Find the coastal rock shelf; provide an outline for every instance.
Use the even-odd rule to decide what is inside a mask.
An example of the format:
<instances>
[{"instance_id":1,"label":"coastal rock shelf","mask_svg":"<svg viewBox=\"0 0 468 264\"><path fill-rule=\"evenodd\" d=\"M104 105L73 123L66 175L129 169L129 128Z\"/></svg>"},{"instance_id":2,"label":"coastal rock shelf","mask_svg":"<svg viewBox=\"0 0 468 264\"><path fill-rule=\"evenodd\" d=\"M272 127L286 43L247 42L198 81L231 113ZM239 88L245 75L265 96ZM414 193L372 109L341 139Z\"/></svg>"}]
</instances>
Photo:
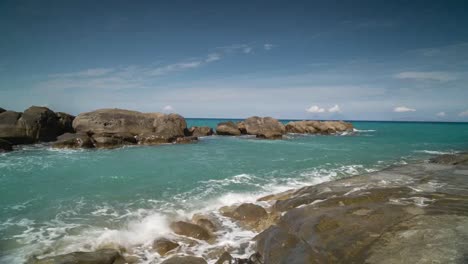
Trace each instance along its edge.
<instances>
[{"instance_id":1,"label":"coastal rock shelf","mask_svg":"<svg viewBox=\"0 0 468 264\"><path fill-rule=\"evenodd\" d=\"M211 127L187 127L185 118L177 114L145 113L121 109L102 109L80 114L76 117L62 112L55 112L45 107L32 106L22 113L0 109L0 151L11 151L13 145L28 144L43 142L54 142L52 147L59 148L115 148L127 145L154 145L172 143L177 143L181 144L197 142L198 138L215 134ZM278 120L271 117L262 117L254 116L237 123L231 122L222 122L217 125L216 134L233 136L252 135L262 139L282 139L285 134L290 133L313 134L331 134L354 131L351 123L340 121L294 121L284 125Z\"/></svg>"},{"instance_id":2,"label":"coastal rock shelf","mask_svg":"<svg viewBox=\"0 0 468 264\"><path fill-rule=\"evenodd\" d=\"M156 263L214 263L218 264L237 263L257 264L352 263L466 263L468 234L468 154L438 156L430 161L401 166L394 166L381 171L287 191L259 198L256 203L247 203L224 207L210 213L196 214L190 219L175 219L170 226L173 232L167 237L156 237L151 249L161 256ZM89 263L141 263L140 257L130 254L132 248L108 249L104 247L94 252L78 252L46 258L32 258L30 263L71 263L62 260L76 261L85 260ZM234 224L253 232L251 243L237 248L226 246L211 247L225 230L233 227L218 220L224 218L230 218ZM235 258L240 252L248 258Z\"/></svg>"}]
</instances>

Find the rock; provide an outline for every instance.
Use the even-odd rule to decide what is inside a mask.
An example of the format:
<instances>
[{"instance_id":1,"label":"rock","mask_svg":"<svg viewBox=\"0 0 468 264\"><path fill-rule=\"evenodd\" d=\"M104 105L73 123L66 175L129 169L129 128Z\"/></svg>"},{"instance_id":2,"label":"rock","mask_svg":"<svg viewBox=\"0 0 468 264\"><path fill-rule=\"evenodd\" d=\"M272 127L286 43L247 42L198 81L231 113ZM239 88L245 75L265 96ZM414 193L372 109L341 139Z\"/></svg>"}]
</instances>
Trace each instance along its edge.
<instances>
[{"instance_id":1,"label":"rock","mask_svg":"<svg viewBox=\"0 0 468 264\"><path fill-rule=\"evenodd\" d=\"M226 122L223 122L218 124L216 129L216 133L219 135L228 135L237 136L241 135L241 131L238 129L237 125L230 121Z\"/></svg>"},{"instance_id":2,"label":"rock","mask_svg":"<svg viewBox=\"0 0 468 264\"><path fill-rule=\"evenodd\" d=\"M176 139L175 143L180 144L187 144L191 143L198 142L198 138L195 136L191 136L187 137L180 137Z\"/></svg>"},{"instance_id":3,"label":"rock","mask_svg":"<svg viewBox=\"0 0 468 264\"><path fill-rule=\"evenodd\" d=\"M10 111L6 111L0 114L0 137L11 142L13 144L28 144L43 141L43 142L54 141L61 132L59 121L59 119L55 113L46 107L41 107L33 106L21 113Z\"/></svg>"},{"instance_id":4,"label":"rock","mask_svg":"<svg viewBox=\"0 0 468 264\"><path fill-rule=\"evenodd\" d=\"M53 145L54 148L67 148L71 149L84 148L95 148L95 144L94 143L88 135L84 134L78 134L66 133L60 136L59 136L57 140Z\"/></svg>"},{"instance_id":5,"label":"rock","mask_svg":"<svg viewBox=\"0 0 468 264\"><path fill-rule=\"evenodd\" d=\"M103 249L92 252L77 252L40 259L34 259L28 263L35 264L73 264L77 263L82 264L110 264L125 263L125 260L120 253L116 250L107 249Z\"/></svg>"},{"instance_id":6,"label":"rock","mask_svg":"<svg viewBox=\"0 0 468 264\"><path fill-rule=\"evenodd\" d=\"M73 122L73 128L79 133L85 133L91 135L93 139L97 142L97 147L113 147L128 144L139 144L150 145L176 142L178 138L185 136L186 124L185 120L182 116L175 114L148 113L119 109L101 109L95 111L81 114L76 117ZM187 142L186 140L181 140L180 143Z\"/></svg>"},{"instance_id":7,"label":"rock","mask_svg":"<svg viewBox=\"0 0 468 264\"><path fill-rule=\"evenodd\" d=\"M189 129L188 130L190 136L198 137L209 136L213 135L214 133L212 128L206 126L200 127L194 126L196 127L192 127Z\"/></svg>"},{"instance_id":8,"label":"rock","mask_svg":"<svg viewBox=\"0 0 468 264\"><path fill-rule=\"evenodd\" d=\"M468 154L446 154L444 155L440 155L434 158L430 159L430 162L433 163L449 165L468 164Z\"/></svg>"},{"instance_id":9,"label":"rock","mask_svg":"<svg viewBox=\"0 0 468 264\"><path fill-rule=\"evenodd\" d=\"M259 117L255 116L248 118L244 121L247 134L251 135L255 135L259 138L272 139L278 139L282 138L282 135L286 133L284 125L276 119L269 117Z\"/></svg>"},{"instance_id":10,"label":"rock","mask_svg":"<svg viewBox=\"0 0 468 264\"><path fill-rule=\"evenodd\" d=\"M207 264L207 263L204 259L200 257L188 256L174 256L162 262L161 264Z\"/></svg>"},{"instance_id":11,"label":"rock","mask_svg":"<svg viewBox=\"0 0 468 264\"><path fill-rule=\"evenodd\" d=\"M0 107L0 113L2 113L6 111L8 111Z\"/></svg>"},{"instance_id":12,"label":"rock","mask_svg":"<svg viewBox=\"0 0 468 264\"><path fill-rule=\"evenodd\" d=\"M153 249L155 249L158 254L162 256L166 255L166 253L180 246L179 245L179 244L168 239L164 238L159 238L161 239L158 239L153 242Z\"/></svg>"},{"instance_id":13,"label":"rock","mask_svg":"<svg viewBox=\"0 0 468 264\"><path fill-rule=\"evenodd\" d=\"M286 129L288 133L312 134L320 133L321 134L330 134L347 131L352 131L353 127L351 123L340 121L309 121L303 120L305 121L294 121L290 122L286 125Z\"/></svg>"},{"instance_id":14,"label":"rock","mask_svg":"<svg viewBox=\"0 0 468 264\"><path fill-rule=\"evenodd\" d=\"M57 112L56 115L57 115L60 129L60 133L59 134L69 133L73 133L75 132L72 125L75 116L65 113L61 112Z\"/></svg>"},{"instance_id":15,"label":"rock","mask_svg":"<svg viewBox=\"0 0 468 264\"><path fill-rule=\"evenodd\" d=\"M256 247L258 252L262 255L264 263L273 264L284 264L289 263L293 264L310 263L328 263L320 256L316 250L315 250L299 236L293 233L289 233L286 229L280 228L277 226L271 226L253 239L257 242Z\"/></svg>"},{"instance_id":16,"label":"rock","mask_svg":"<svg viewBox=\"0 0 468 264\"><path fill-rule=\"evenodd\" d=\"M192 222L200 226L213 233L220 229L222 225L216 218L211 215L195 214L192 217Z\"/></svg>"},{"instance_id":17,"label":"rock","mask_svg":"<svg viewBox=\"0 0 468 264\"><path fill-rule=\"evenodd\" d=\"M250 203L244 203L239 206L231 213L227 213L226 216L228 216L232 218L237 220L248 221L256 221L267 216L267 214L266 210L262 207L261 206Z\"/></svg>"},{"instance_id":18,"label":"rock","mask_svg":"<svg viewBox=\"0 0 468 264\"><path fill-rule=\"evenodd\" d=\"M241 134L247 134L247 132L246 128L245 123L244 121L241 121L237 123L237 128L240 130Z\"/></svg>"},{"instance_id":19,"label":"rock","mask_svg":"<svg viewBox=\"0 0 468 264\"><path fill-rule=\"evenodd\" d=\"M228 252L224 252L220 257L215 263L216 264L264 264L262 256L257 252L251 255L248 259L234 258Z\"/></svg>"},{"instance_id":20,"label":"rock","mask_svg":"<svg viewBox=\"0 0 468 264\"><path fill-rule=\"evenodd\" d=\"M182 221L178 221L177 222L173 222L170 226L171 228L176 234L190 237L201 240L209 240L211 237L209 231L202 227L198 225Z\"/></svg>"},{"instance_id":21,"label":"rock","mask_svg":"<svg viewBox=\"0 0 468 264\"><path fill-rule=\"evenodd\" d=\"M4 140L0 138L0 152L3 152L12 151L13 149L12 145L13 146L9 141L5 140Z\"/></svg>"}]
</instances>

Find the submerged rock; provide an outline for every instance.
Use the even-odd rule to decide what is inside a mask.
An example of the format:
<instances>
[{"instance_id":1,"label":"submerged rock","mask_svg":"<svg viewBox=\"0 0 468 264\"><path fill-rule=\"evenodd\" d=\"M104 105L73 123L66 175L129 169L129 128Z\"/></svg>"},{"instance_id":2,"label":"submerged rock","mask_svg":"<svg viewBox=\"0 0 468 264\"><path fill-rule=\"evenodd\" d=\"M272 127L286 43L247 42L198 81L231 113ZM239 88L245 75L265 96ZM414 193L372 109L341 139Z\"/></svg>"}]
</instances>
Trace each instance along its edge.
<instances>
[{"instance_id":1,"label":"submerged rock","mask_svg":"<svg viewBox=\"0 0 468 264\"><path fill-rule=\"evenodd\" d=\"M219 135L228 135L237 136L241 135L241 131L238 129L237 125L230 121L228 122L222 122L217 125L216 132Z\"/></svg>"},{"instance_id":2,"label":"submerged rock","mask_svg":"<svg viewBox=\"0 0 468 264\"><path fill-rule=\"evenodd\" d=\"M190 256L174 256L162 262L161 264L207 264L206 260L200 257Z\"/></svg>"},{"instance_id":3,"label":"submerged rock","mask_svg":"<svg viewBox=\"0 0 468 264\"><path fill-rule=\"evenodd\" d=\"M153 242L153 249L155 249L158 254L162 256L166 255L166 253L180 246L179 245L179 244L168 239L164 238L159 238L161 239L158 239Z\"/></svg>"},{"instance_id":4,"label":"submerged rock","mask_svg":"<svg viewBox=\"0 0 468 264\"><path fill-rule=\"evenodd\" d=\"M430 159L430 162L433 163L443 164L450 165L464 164L468 164L468 154L464 153L462 154L450 154L440 155L434 158Z\"/></svg>"},{"instance_id":5,"label":"submerged rock","mask_svg":"<svg viewBox=\"0 0 468 264\"><path fill-rule=\"evenodd\" d=\"M208 230L196 224L186 222L182 221L178 221L176 222L172 222L170 226L171 228L176 234L185 236L190 237L201 240L208 240L212 237L211 236Z\"/></svg>"},{"instance_id":6,"label":"submerged rock","mask_svg":"<svg viewBox=\"0 0 468 264\"><path fill-rule=\"evenodd\" d=\"M103 249L92 252L77 252L40 259L35 259L29 262L31 264L92 264L121 264L125 263L125 260L119 252L115 250L109 249Z\"/></svg>"},{"instance_id":7,"label":"submerged rock","mask_svg":"<svg viewBox=\"0 0 468 264\"><path fill-rule=\"evenodd\" d=\"M250 135L254 135L259 138L272 139L278 139L282 138L282 135L286 133L284 125L276 119L269 117L260 117L255 116L248 118L244 121L246 133Z\"/></svg>"},{"instance_id":8,"label":"submerged rock","mask_svg":"<svg viewBox=\"0 0 468 264\"><path fill-rule=\"evenodd\" d=\"M188 129L188 135L191 136L197 137L210 136L214 134L213 129L209 127L205 126L199 127L195 126Z\"/></svg>"},{"instance_id":9,"label":"submerged rock","mask_svg":"<svg viewBox=\"0 0 468 264\"><path fill-rule=\"evenodd\" d=\"M66 133L58 137L57 141L53 145L54 148L67 148L71 149L84 148L95 148L95 144L87 134L78 134Z\"/></svg>"}]
</instances>

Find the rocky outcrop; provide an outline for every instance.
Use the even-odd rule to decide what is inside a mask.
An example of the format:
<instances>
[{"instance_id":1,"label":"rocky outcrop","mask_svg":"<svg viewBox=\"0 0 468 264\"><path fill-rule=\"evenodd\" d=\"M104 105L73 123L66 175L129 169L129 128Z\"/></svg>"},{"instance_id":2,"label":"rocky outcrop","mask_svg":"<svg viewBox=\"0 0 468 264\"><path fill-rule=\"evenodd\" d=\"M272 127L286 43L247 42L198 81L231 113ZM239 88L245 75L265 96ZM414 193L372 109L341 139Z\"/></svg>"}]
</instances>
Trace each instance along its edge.
<instances>
[{"instance_id":1,"label":"rocky outcrop","mask_svg":"<svg viewBox=\"0 0 468 264\"><path fill-rule=\"evenodd\" d=\"M175 242L165 238L161 238L156 240L153 242L153 249L161 256L163 256L170 251L179 247L179 244Z\"/></svg>"},{"instance_id":2,"label":"rocky outcrop","mask_svg":"<svg viewBox=\"0 0 468 264\"><path fill-rule=\"evenodd\" d=\"M245 122L243 121L239 121L241 122L237 122L237 127L243 135L247 134L247 130L246 129Z\"/></svg>"},{"instance_id":3,"label":"rocky outcrop","mask_svg":"<svg viewBox=\"0 0 468 264\"><path fill-rule=\"evenodd\" d=\"M188 129L188 135L191 136L197 137L210 136L214 134L213 129L209 127L205 126L199 127L195 126Z\"/></svg>"},{"instance_id":4,"label":"rocky outcrop","mask_svg":"<svg viewBox=\"0 0 468 264\"><path fill-rule=\"evenodd\" d=\"M0 113L2 113L6 111L6 110L0 107Z\"/></svg>"},{"instance_id":5,"label":"rocky outcrop","mask_svg":"<svg viewBox=\"0 0 468 264\"><path fill-rule=\"evenodd\" d=\"M212 237L208 230L200 226L195 224L182 221L178 221L177 222L173 222L170 226L171 228L176 234L185 236L190 237L201 240L208 240Z\"/></svg>"},{"instance_id":6,"label":"rocky outcrop","mask_svg":"<svg viewBox=\"0 0 468 264\"><path fill-rule=\"evenodd\" d=\"M218 124L216 130L216 134L221 135L226 135L237 136L241 135L241 131L238 128L236 124L230 121L226 122L223 122Z\"/></svg>"},{"instance_id":7,"label":"rocky outcrop","mask_svg":"<svg viewBox=\"0 0 468 264\"><path fill-rule=\"evenodd\" d=\"M392 168L382 171L307 187L301 189L262 199L274 203L272 210L279 212L282 216L271 226L262 232L255 238L257 251L264 257L264 262L273 264L284 263L426 263L430 262L445 263L463 263L468 252L464 242L468 237L468 181L466 177L466 165L458 163L454 166L440 165L431 163L418 164ZM452 163L454 156L447 160ZM280 199L275 202L274 198Z\"/></svg>"},{"instance_id":8,"label":"rocky outcrop","mask_svg":"<svg viewBox=\"0 0 468 264\"><path fill-rule=\"evenodd\" d=\"M6 111L0 114L0 137L14 144L27 144L39 142L47 142L56 140L57 137L67 131L72 131L67 126L72 118L71 116L64 114L57 115L55 112L45 107L32 106L24 111L24 113L10 111Z\"/></svg>"},{"instance_id":9,"label":"rocky outcrop","mask_svg":"<svg viewBox=\"0 0 468 264\"><path fill-rule=\"evenodd\" d=\"M148 113L119 109L101 109L95 111L81 114L76 117L73 122L73 128L79 134L89 136L95 147L100 148L110 148L136 144L145 145L152 145L168 143L187 143L196 141L196 137L185 138L186 122L182 116L176 114Z\"/></svg>"},{"instance_id":10,"label":"rocky outcrop","mask_svg":"<svg viewBox=\"0 0 468 264\"><path fill-rule=\"evenodd\" d=\"M13 146L10 142L6 140L0 139L0 153L3 152L11 151L13 150Z\"/></svg>"},{"instance_id":11,"label":"rocky outcrop","mask_svg":"<svg viewBox=\"0 0 468 264\"><path fill-rule=\"evenodd\" d=\"M289 133L312 134L331 134L348 131L353 131L353 124L341 121L310 121L304 120L306 121L292 121L286 124L286 131Z\"/></svg>"},{"instance_id":12,"label":"rocky outcrop","mask_svg":"<svg viewBox=\"0 0 468 264\"><path fill-rule=\"evenodd\" d=\"M190 256L174 256L162 262L161 264L207 264L206 260L200 257Z\"/></svg>"},{"instance_id":13,"label":"rocky outcrop","mask_svg":"<svg viewBox=\"0 0 468 264\"><path fill-rule=\"evenodd\" d=\"M70 264L74 263L89 264L119 264L126 263L125 259L122 256L118 251L110 249L103 249L98 251L90 252L77 252L40 259L33 259L27 263L34 264Z\"/></svg>"},{"instance_id":14,"label":"rocky outcrop","mask_svg":"<svg viewBox=\"0 0 468 264\"><path fill-rule=\"evenodd\" d=\"M256 116L247 118L244 122L246 133L250 135L254 135L259 138L272 139L280 139L286 132L285 126L280 122L276 119L269 117L259 117Z\"/></svg>"}]
</instances>

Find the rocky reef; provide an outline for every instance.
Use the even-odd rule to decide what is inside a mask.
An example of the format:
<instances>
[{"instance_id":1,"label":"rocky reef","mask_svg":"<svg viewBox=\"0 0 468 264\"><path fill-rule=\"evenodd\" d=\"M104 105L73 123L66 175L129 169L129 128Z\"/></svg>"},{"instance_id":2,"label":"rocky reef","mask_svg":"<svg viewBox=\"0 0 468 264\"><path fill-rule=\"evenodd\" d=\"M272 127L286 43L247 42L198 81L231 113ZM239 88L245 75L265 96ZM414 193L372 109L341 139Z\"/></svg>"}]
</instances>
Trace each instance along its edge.
<instances>
[{"instance_id":1,"label":"rocky reef","mask_svg":"<svg viewBox=\"0 0 468 264\"><path fill-rule=\"evenodd\" d=\"M174 235L156 238L151 249L159 254L161 263L171 263L262 264L345 263L466 263L468 254L466 243L468 239L468 154L438 156L432 160L401 166L394 166L380 171L291 190L259 198L256 203L247 203L224 207L210 213L196 214L190 219L177 219L170 226ZM78 252L46 258L32 258L30 262L38 264L47 263L137 263L144 261L130 254L131 249L100 249L94 252ZM223 216L244 229L253 231L251 244L235 248L228 246L208 247L216 241L224 229L231 228L218 220ZM196 248L204 244L206 249L203 253ZM247 258L233 257L241 252Z\"/></svg>"}]
</instances>

